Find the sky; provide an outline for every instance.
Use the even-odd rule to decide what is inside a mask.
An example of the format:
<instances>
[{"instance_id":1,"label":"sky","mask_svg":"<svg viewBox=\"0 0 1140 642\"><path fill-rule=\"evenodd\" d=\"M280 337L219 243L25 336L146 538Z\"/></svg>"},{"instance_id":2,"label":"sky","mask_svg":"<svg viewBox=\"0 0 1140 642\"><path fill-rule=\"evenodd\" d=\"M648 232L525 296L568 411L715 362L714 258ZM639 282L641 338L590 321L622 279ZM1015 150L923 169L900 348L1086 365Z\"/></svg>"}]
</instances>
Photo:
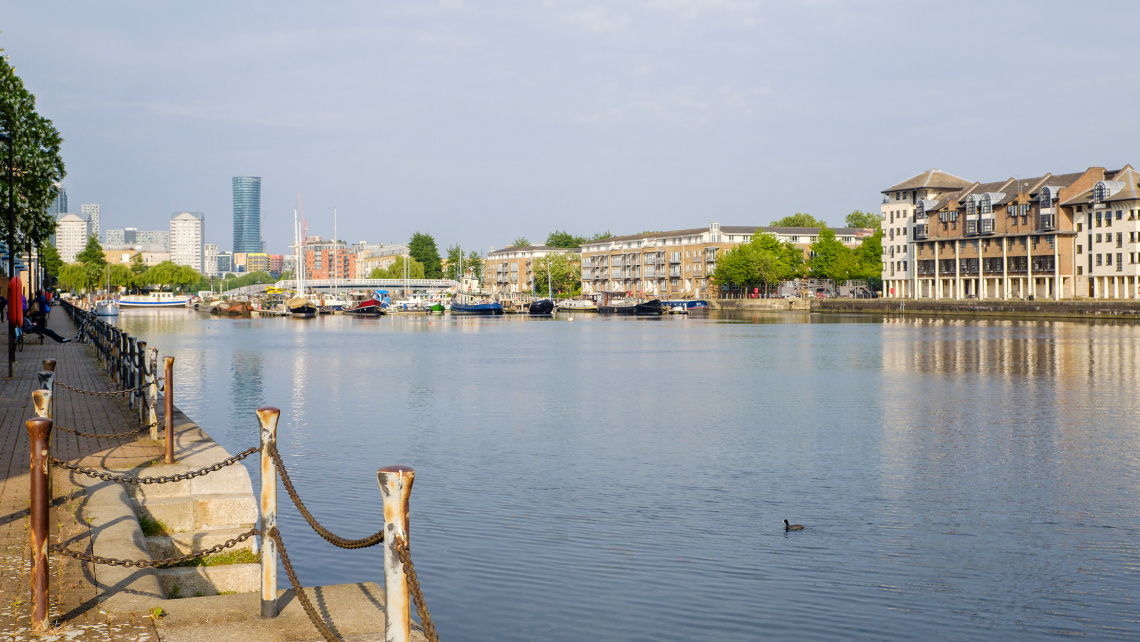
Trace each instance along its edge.
<instances>
[{"instance_id":1,"label":"sky","mask_svg":"<svg viewBox=\"0 0 1140 642\"><path fill-rule=\"evenodd\" d=\"M232 249L232 176L262 176L262 234L271 253L288 252L294 211L301 204L310 235L332 236L336 209L339 239L399 243L418 231L433 235L441 252L454 243L483 253L523 237L540 244L553 229L586 236L724 225L764 225L794 212L807 212L838 227L852 210L879 211L880 191L932 167L980 182L1140 163L1136 25L1140 10L1137 2L822 0L737 1L729 0L560 1L162 2L0 1L0 46L37 100L38 111L62 131L69 207L100 203L102 228L165 229L173 211L201 211L206 217L206 241Z\"/></svg>"}]
</instances>

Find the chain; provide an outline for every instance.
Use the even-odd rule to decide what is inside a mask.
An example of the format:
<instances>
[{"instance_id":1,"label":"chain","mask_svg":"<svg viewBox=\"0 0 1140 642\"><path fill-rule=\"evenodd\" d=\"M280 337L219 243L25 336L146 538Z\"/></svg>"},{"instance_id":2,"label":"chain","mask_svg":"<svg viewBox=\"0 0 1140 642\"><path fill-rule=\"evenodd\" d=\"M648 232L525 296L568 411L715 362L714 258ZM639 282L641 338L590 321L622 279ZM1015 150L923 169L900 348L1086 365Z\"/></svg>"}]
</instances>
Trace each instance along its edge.
<instances>
[{"instance_id":1,"label":"chain","mask_svg":"<svg viewBox=\"0 0 1140 642\"><path fill-rule=\"evenodd\" d=\"M60 430L83 437L86 437L98 439L112 439L133 436L139 433L142 429L133 429L127 432L106 435L91 433L87 433L57 425L53 425L53 430Z\"/></svg>"},{"instance_id":2,"label":"chain","mask_svg":"<svg viewBox=\"0 0 1140 642\"><path fill-rule=\"evenodd\" d=\"M249 531L206 550L178 557L155 560L124 560L97 556L79 551L70 550L55 542L49 545L49 550L82 561L105 565L142 568L153 568L176 565L218 553L226 549L231 548L257 534L257 529L250 529Z\"/></svg>"},{"instance_id":3,"label":"chain","mask_svg":"<svg viewBox=\"0 0 1140 642\"><path fill-rule=\"evenodd\" d=\"M397 535L393 544L403 566L406 576L406 581L421 621L422 628L429 642L439 642L439 638L426 605L418 579L412 561L408 542L402 537Z\"/></svg>"},{"instance_id":4,"label":"chain","mask_svg":"<svg viewBox=\"0 0 1140 642\"><path fill-rule=\"evenodd\" d=\"M195 477L203 476L233 464L260 450L255 447L251 447L245 451L209 466L193 471L168 476L148 477L135 477L105 473L90 469L83 468L77 465L51 458L51 463L64 469L71 470L90 477L112 482L136 484L159 484L189 480Z\"/></svg>"},{"instance_id":5,"label":"chain","mask_svg":"<svg viewBox=\"0 0 1140 642\"><path fill-rule=\"evenodd\" d=\"M86 390L69 386L69 385L56 381L54 385L57 385L65 389L82 394L99 397L105 397L141 392L149 388L149 383L140 386L135 388L110 391L102 392Z\"/></svg>"},{"instance_id":6,"label":"chain","mask_svg":"<svg viewBox=\"0 0 1140 642\"><path fill-rule=\"evenodd\" d=\"M333 632L317 613L300 583L293 568L277 528L273 527L269 530L268 535L276 544L281 556L281 560L294 591L313 625L327 642L338 642L341 638Z\"/></svg>"},{"instance_id":7,"label":"chain","mask_svg":"<svg viewBox=\"0 0 1140 642\"><path fill-rule=\"evenodd\" d=\"M275 445L269 445L269 452L280 474L282 482L287 492L308 524L323 538L337 547L348 549L359 549L371 547L382 542L384 537L383 529L362 539L354 540L345 539L334 534L322 526L311 514L304 505L292 484L291 480Z\"/></svg>"}]
</instances>

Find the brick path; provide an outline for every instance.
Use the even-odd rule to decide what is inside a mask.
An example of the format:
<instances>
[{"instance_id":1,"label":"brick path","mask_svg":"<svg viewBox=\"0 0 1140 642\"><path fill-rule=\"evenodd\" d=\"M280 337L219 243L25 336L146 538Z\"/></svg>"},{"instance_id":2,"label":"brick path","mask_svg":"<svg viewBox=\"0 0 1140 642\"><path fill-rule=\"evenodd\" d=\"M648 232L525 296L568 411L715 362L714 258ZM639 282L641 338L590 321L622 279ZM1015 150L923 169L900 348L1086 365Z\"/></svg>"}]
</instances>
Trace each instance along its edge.
<instances>
[{"instance_id":1,"label":"brick path","mask_svg":"<svg viewBox=\"0 0 1140 642\"><path fill-rule=\"evenodd\" d=\"M31 640L28 542L29 442L24 420L34 416L30 394L44 358L57 359L56 380L81 389L102 391L114 389L109 378L99 370L91 347L73 341L64 345L29 334L23 352L17 352L13 378L6 377L6 363L0 364L0 565L0 640ZM56 626L38 639L67 641L158 640L153 621L144 614L112 615L101 612L92 579L98 567L56 555L50 558L50 618ZM64 461L77 461L91 468L129 468L162 457L162 447L140 430L137 436L98 441L53 429L53 456ZM58 425L96 434L122 433L139 425L122 396L96 397L72 392L57 386L54 401L55 420ZM83 516L84 493L64 471L55 471L51 541L62 540L69 549L89 550L90 533ZM57 308L50 316L49 327L64 337L75 337L76 331L62 309ZM1 358L6 362L7 346L5 341ZM0 329L6 336L6 323Z\"/></svg>"}]
</instances>

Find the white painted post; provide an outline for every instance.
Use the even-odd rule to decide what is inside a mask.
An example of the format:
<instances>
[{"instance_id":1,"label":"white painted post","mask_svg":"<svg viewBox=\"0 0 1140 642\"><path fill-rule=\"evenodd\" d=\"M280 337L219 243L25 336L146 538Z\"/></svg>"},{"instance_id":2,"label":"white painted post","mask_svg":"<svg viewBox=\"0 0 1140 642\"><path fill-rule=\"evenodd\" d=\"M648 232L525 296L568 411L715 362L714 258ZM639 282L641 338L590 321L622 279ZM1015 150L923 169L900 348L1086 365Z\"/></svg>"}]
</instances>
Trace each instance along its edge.
<instances>
[{"instance_id":1,"label":"white painted post","mask_svg":"<svg viewBox=\"0 0 1140 642\"><path fill-rule=\"evenodd\" d=\"M261 617L266 618L277 617L277 559L276 542L269 536L269 532L277 526L277 470L273 459L268 452L271 445L275 448L277 427L280 413L279 408L269 407L257 408L257 414L260 425L261 463L261 599Z\"/></svg>"}]
</instances>

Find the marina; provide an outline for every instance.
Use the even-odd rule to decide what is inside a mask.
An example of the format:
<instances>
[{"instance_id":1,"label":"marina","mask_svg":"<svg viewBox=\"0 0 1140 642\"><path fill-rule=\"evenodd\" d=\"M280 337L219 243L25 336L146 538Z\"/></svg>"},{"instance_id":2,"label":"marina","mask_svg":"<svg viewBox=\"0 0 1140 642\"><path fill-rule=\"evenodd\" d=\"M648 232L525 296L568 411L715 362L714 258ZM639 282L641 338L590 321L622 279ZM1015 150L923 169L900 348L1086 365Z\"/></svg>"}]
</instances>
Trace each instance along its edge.
<instances>
[{"instance_id":1,"label":"marina","mask_svg":"<svg viewBox=\"0 0 1140 642\"><path fill-rule=\"evenodd\" d=\"M418 571L442 636L468 640L693 639L752 640L762 635L803 639L1048 638L1060 631L1102 639L1128 639L1140 634L1131 614L1140 603L1133 538L1140 514L1129 508L1140 472L1133 454L1140 407L1122 384L1140 377L1140 329L1135 324L822 315L805 312L744 312L650 317L558 314L555 323L518 314L499 317L400 315L371 320L329 315L301 324L285 319L217 319L172 310L123 312L117 323L153 343L172 346L180 368L197 374L180 383L180 406L231 451L249 438L249 412L261 403L281 406L280 439L289 443L294 482L352 532L371 532L379 506L375 493L333 492L376 479L373 457L343 457L344 444L410 464L419 470L412 518ZM360 581L361 567L381 564L329 552L295 512L283 511L279 519L300 574L318 584ZM666 382L683 372L695 375L678 388ZM787 534L785 518L805 530Z\"/></svg>"}]
</instances>

